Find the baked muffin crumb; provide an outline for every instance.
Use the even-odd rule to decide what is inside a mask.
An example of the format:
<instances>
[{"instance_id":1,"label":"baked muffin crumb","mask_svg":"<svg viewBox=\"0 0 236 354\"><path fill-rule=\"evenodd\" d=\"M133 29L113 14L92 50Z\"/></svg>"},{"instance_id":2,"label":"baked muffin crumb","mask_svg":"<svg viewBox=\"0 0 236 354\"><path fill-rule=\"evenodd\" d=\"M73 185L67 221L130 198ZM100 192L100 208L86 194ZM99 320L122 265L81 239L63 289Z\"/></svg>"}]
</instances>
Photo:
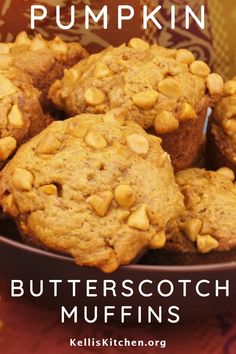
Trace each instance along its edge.
<instances>
[{"instance_id":1,"label":"baked muffin crumb","mask_svg":"<svg viewBox=\"0 0 236 354\"><path fill-rule=\"evenodd\" d=\"M166 250L185 253L200 253L204 254L213 251L218 251L223 252L231 250L236 247L236 193L235 176L232 170L226 168L222 168L217 171L207 171L203 169L191 169L179 172L176 177L177 182L184 196L185 202L185 212L169 224L167 234L167 239Z\"/></svg>"},{"instance_id":2,"label":"baked muffin crumb","mask_svg":"<svg viewBox=\"0 0 236 354\"><path fill-rule=\"evenodd\" d=\"M6 43L0 43L0 68L5 69L11 67L15 67L30 75L34 85L41 93L40 101L44 109L50 108L49 102L47 98L49 88L54 82L62 77L65 69L69 68L76 64L80 60L88 56L88 54L84 48L78 43L67 43L57 36L52 40L46 40L39 34L33 37L29 36L24 32L19 33L14 42Z\"/></svg>"},{"instance_id":3,"label":"baked muffin crumb","mask_svg":"<svg viewBox=\"0 0 236 354\"><path fill-rule=\"evenodd\" d=\"M120 265L128 264L146 249L163 247L165 240L165 228L168 221L183 209L183 198L176 184L168 155L161 147L159 138L147 134L140 126L133 122L108 121L107 116L84 114L64 121L53 122L50 126L19 149L15 157L6 165L0 176L0 203L5 213L9 214L15 218L24 238L29 242L60 252L72 255L77 264L97 267L106 272L114 271Z\"/></svg>"},{"instance_id":4,"label":"baked muffin crumb","mask_svg":"<svg viewBox=\"0 0 236 354\"><path fill-rule=\"evenodd\" d=\"M31 78L26 74L15 68L10 68L7 70L0 70L0 109L1 113L0 122L0 167L13 155L16 150L16 148L38 133L46 127L50 121L49 117L44 115L39 101L40 92L33 86Z\"/></svg>"}]
</instances>

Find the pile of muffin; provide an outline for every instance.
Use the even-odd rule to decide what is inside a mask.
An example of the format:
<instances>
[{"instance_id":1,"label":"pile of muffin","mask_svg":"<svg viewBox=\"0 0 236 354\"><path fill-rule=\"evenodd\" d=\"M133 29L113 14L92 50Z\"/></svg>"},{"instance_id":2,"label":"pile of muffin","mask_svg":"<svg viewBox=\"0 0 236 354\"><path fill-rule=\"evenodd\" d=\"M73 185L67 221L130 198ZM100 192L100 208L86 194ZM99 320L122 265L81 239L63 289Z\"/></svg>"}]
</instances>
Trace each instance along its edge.
<instances>
[{"instance_id":1,"label":"pile of muffin","mask_svg":"<svg viewBox=\"0 0 236 354\"><path fill-rule=\"evenodd\" d=\"M117 48L110 47L97 54L90 55L77 43L65 43L58 37L51 41L47 41L37 34L33 39L23 32L18 35L14 43L0 43L0 204L3 213L16 221L21 236L27 243L73 256L77 264L96 267L105 272L112 272L122 265L129 264L145 253L145 262L158 264L163 255L171 263L176 254L182 263L206 262L210 259L229 257L236 247L236 186L235 182L236 157L236 79L225 83L220 75L211 72L207 64L194 58L193 54L185 49L168 49L155 45L150 45L137 37ZM215 172L195 167L203 153L206 112L209 107L213 108L207 135L206 167L213 168Z\"/></svg>"}]
</instances>

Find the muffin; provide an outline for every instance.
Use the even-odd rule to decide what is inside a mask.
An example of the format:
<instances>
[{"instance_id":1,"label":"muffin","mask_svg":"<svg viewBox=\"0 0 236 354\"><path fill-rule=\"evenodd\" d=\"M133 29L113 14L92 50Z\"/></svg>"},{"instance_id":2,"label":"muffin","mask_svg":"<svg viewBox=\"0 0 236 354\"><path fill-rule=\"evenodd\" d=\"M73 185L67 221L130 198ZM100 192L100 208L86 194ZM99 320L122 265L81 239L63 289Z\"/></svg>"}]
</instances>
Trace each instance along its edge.
<instances>
[{"instance_id":1,"label":"muffin","mask_svg":"<svg viewBox=\"0 0 236 354\"><path fill-rule=\"evenodd\" d=\"M213 263L225 261L235 260L236 256L236 191L235 176L232 170L225 167L215 171L207 171L204 169L189 169L178 173L176 179L185 200L185 211L168 225L166 233L167 237L167 241L165 247L166 251L159 254L150 252L148 262L161 263L165 262L180 264L196 264Z\"/></svg>"},{"instance_id":2,"label":"muffin","mask_svg":"<svg viewBox=\"0 0 236 354\"><path fill-rule=\"evenodd\" d=\"M15 68L11 68L8 70L0 70L0 113L1 111L0 120L0 169L3 165L15 151L17 147L32 137L37 134L47 126L49 122L49 118L44 115L39 100L40 92L33 86L31 78L26 74Z\"/></svg>"},{"instance_id":3,"label":"muffin","mask_svg":"<svg viewBox=\"0 0 236 354\"><path fill-rule=\"evenodd\" d=\"M147 248L162 248L166 242L164 230L170 218L175 217L183 208L183 198L175 181L171 164L168 155L161 147L159 138L148 134L135 122L121 122L113 119L108 115L99 115L86 114L66 120L54 122L42 132L20 148L14 158L5 166L0 176L0 203L5 213L14 217L25 240L39 246L73 256L77 265L94 266L106 272L114 271L120 265L128 264Z\"/></svg>"},{"instance_id":4,"label":"muffin","mask_svg":"<svg viewBox=\"0 0 236 354\"><path fill-rule=\"evenodd\" d=\"M206 107L218 100L223 90L223 80L219 75L210 73L210 69L204 62L196 60L191 52L185 49L168 49L155 45L151 45L135 37L129 42L128 47L124 44L117 48L111 47L82 61L66 72L62 80L55 81L49 92L49 97L55 105L70 115L80 114L84 112L95 113L106 113L110 111L110 115L123 117L128 120L133 120L140 124L144 129L156 134L162 138L164 148L170 155L175 169L179 170L191 166L198 157L199 150L203 139L203 128L206 116Z\"/></svg>"},{"instance_id":5,"label":"muffin","mask_svg":"<svg viewBox=\"0 0 236 354\"><path fill-rule=\"evenodd\" d=\"M236 78L233 80L231 80L225 83L224 90L224 95L214 109L211 118L208 130L207 151L207 164L209 168L216 169L222 166L227 166L233 170L236 174Z\"/></svg>"},{"instance_id":6,"label":"muffin","mask_svg":"<svg viewBox=\"0 0 236 354\"><path fill-rule=\"evenodd\" d=\"M41 92L41 102L44 108L49 108L47 97L49 88L54 81L62 77L65 69L71 67L80 60L88 56L88 54L84 48L78 43L66 43L58 37L55 37L54 40L48 41L44 39L39 34L32 38L29 37L25 32L21 32L16 38L15 42L11 43L0 43L0 67L12 65L29 74L32 78L34 86Z\"/></svg>"}]
</instances>

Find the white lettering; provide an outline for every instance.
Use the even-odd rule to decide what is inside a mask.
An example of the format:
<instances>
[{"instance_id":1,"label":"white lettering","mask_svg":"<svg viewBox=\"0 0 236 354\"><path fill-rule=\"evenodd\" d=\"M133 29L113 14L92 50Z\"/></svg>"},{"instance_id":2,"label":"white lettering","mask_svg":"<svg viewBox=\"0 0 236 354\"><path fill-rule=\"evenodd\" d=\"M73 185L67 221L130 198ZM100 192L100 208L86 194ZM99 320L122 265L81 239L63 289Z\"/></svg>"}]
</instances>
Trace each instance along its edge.
<instances>
[{"instance_id":1,"label":"white lettering","mask_svg":"<svg viewBox=\"0 0 236 354\"><path fill-rule=\"evenodd\" d=\"M226 280L225 286L220 286L219 284L219 280L216 280L216 291L215 296L218 297L219 297L219 290L224 290L225 292L225 296L228 297L229 297L229 280Z\"/></svg>"},{"instance_id":2,"label":"white lettering","mask_svg":"<svg viewBox=\"0 0 236 354\"><path fill-rule=\"evenodd\" d=\"M157 286L157 290L159 294L163 297L168 297L172 295L174 291L174 287L172 282L166 279L165 279L161 281L160 281ZM167 293L163 293L161 289L161 288L163 284L168 284L170 288L169 292Z\"/></svg>"},{"instance_id":3,"label":"white lettering","mask_svg":"<svg viewBox=\"0 0 236 354\"><path fill-rule=\"evenodd\" d=\"M75 7L76 6L72 5L70 10L71 20L69 24L67 25L63 25L61 22L61 9L60 5L57 5L56 8L56 23L59 28L63 30L67 30L72 28L75 24Z\"/></svg>"},{"instance_id":4,"label":"white lettering","mask_svg":"<svg viewBox=\"0 0 236 354\"><path fill-rule=\"evenodd\" d=\"M154 294L152 292L150 293L144 293L142 288L144 284L148 283L151 284L152 284L152 281L150 280L144 280L141 282L140 283L138 288L140 293L143 297L150 297Z\"/></svg>"},{"instance_id":5,"label":"white lettering","mask_svg":"<svg viewBox=\"0 0 236 354\"><path fill-rule=\"evenodd\" d=\"M133 18L135 13L133 7L128 5L119 5L118 8L118 29L122 29L122 25L124 20L129 20ZM129 15L123 15L123 10L127 10L129 11Z\"/></svg>"},{"instance_id":6,"label":"white lettering","mask_svg":"<svg viewBox=\"0 0 236 354\"><path fill-rule=\"evenodd\" d=\"M112 292L113 296L114 297L118 296L116 294L116 289L115 291L116 286L116 282L113 280L104 280L103 285L103 296L105 297L107 296L107 292L110 291Z\"/></svg>"},{"instance_id":7,"label":"white lettering","mask_svg":"<svg viewBox=\"0 0 236 354\"><path fill-rule=\"evenodd\" d=\"M179 307L175 306L171 306L168 310L168 313L174 317L174 319L168 318L168 322L173 323L178 323L180 319L180 316L172 310L174 310L179 311Z\"/></svg>"},{"instance_id":8,"label":"white lettering","mask_svg":"<svg viewBox=\"0 0 236 354\"><path fill-rule=\"evenodd\" d=\"M148 16L148 9L147 5L144 5L143 10L143 28L146 29L148 28L148 21L151 20L153 20L152 21L158 29L162 29L162 26L157 20L154 16L159 12L162 7L160 4L158 7L156 7Z\"/></svg>"},{"instance_id":9,"label":"white lettering","mask_svg":"<svg viewBox=\"0 0 236 354\"><path fill-rule=\"evenodd\" d=\"M72 297L76 297L76 285L80 283L82 281L78 280L68 280L66 281L70 284L71 282L72 286Z\"/></svg>"},{"instance_id":10,"label":"white lettering","mask_svg":"<svg viewBox=\"0 0 236 354\"><path fill-rule=\"evenodd\" d=\"M47 17L47 10L45 6L41 5L32 5L31 8L31 29L34 30L35 28L35 22L37 21L41 21ZM37 14L37 15L35 14L42 10L42 15Z\"/></svg>"},{"instance_id":11,"label":"white lettering","mask_svg":"<svg viewBox=\"0 0 236 354\"><path fill-rule=\"evenodd\" d=\"M210 283L209 280L202 280L200 281L196 284L196 290L197 294L201 297L206 297L210 296L210 293L209 292L205 293L202 293L199 288L200 288L200 285L205 284L203 283L208 284Z\"/></svg>"},{"instance_id":12,"label":"white lettering","mask_svg":"<svg viewBox=\"0 0 236 354\"><path fill-rule=\"evenodd\" d=\"M103 6L103 7L100 12L99 12L97 16L96 16L88 5L86 5L85 8L85 29L89 29L90 23L90 16L96 24L103 16L103 28L106 29L108 28L108 7L107 5Z\"/></svg>"},{"instance_id":13,"label":"white lettering","mask_svg":"<svg viewBox=\"0 0 236 354\"><path fill-rule=\"evenodd\" d=\"M108 317L110 316L114 316L114 312L112 311L108 311L111 310L115 310L115 306L105 306L104 311L104 323L107 323L108 321Z\"/></svg>"},{"instance_id":14,"label":"white lettering","mask_svg":"<svg viewBox=\"0 0 236 354\"><path fill-rule=\"evenodd\" d=\"M189 5L187 5L186 8L186 25L186 29L189 29L190 27L190 16L191 16L201 29L205 29L205 7L203 4L201 7L201 19L199 19L195 13L193 11Z\"/></svg>"},{"instance_id":15,"label":"white lettering","mask_svg":"<svg viewBox=\"0 0 236 354\"><path fill-rule=\"evenodd\" d=\"M73 306L75 307L71 310L70 314L67 310L63 305L61 308L61 323L65 323L65 317L69 319L73 317L74 317L74 323L77 323L78 319L78 317L77 306Z\"/></svg>"},{"instance_id":16,"label":"white lettering","mask_svg":"<svg viewBox=\"0 0 236 354\"><path fill-rule=\"evenodd\" d=\"M121 311L121 323L124 323L125 321L125 317L127 316L131 316L131 312L125 310L132 310L132 306L122 306Z\"/></svg>"},{"instance_id":17,"label":"white lettering","mask_svg":"<svg viewBox=\"0 0 236 354\"><path fill-rule=\"evenodd\" d=\"M11 297L22 297L24 295L23 282L22 280L11 280Z\"/></svg>"},{"instance_id":18,"label":"white lettering","mask_svg":"<svg viewBox=\"0 0 236 354\"><path fill-rule=\"evenodd\" d=\"M96 286L92 286L91 284L97 284L97 280L87 280L86 296L89 297L97 297L97 294L95 293L91 293L91 290L96 290Z\"/></svg>"},{"instance_id":19,"label":"white lettering","mask_svg":"<svg viewBox=\"0 0 236 354\"><path fill-rule=\"evenodd\" d=\"M43 280L40 280L39 285L39 289L37 293L34 290L34 281L32 280L30 280L30 294L34 297L38 297L42 296L43 292L44 284Z\"/></svg>"},{"instance_id":20,"label":"white lettering","mask_svg":"<svg viewBox=\"0 0 236 354\"><path fill-rule=\"evenodd\" d=\"M123 290L122 294L121 292L122 296L127 297L132 297L134 293L134 290L129 286L125 284L129 284L132 285L133 283L133 281L128 279L124 280L122 283L122 287L126 290L128 290L128 293L124 292Z\"/></svg>"},{"instance_id":21,"label":"white lettering","mask_svg":"<svg viewBox=\"0 0 236 354\"><path fill-rule=\"evenodd\" d=\"M58 284L63 282L61 281L63 280L49 280L49 283L52 283L54 286L54 297L57 297L58 293Z\"/></svg>"}]
</instances>

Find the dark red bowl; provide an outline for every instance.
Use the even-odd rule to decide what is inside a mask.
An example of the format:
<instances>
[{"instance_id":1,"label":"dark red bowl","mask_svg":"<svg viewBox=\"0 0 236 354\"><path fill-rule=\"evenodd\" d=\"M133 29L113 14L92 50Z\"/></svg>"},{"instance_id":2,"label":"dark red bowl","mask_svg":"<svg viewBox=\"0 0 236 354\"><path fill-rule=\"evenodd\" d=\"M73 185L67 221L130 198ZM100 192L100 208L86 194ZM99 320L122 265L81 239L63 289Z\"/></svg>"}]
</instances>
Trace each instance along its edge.
<instances>
[{"instance_id":1,"label":"dark red bowl","mask_svg":"<svg viewBox=\"0 0 236 354\"><path fill-rule=\"evenodd\" d=\"M132 315L128 321L137 322L137 307L142 305L142 322L147 322L146 313L149 305L157 312L159 306L163 307L163 322L168 320L168 307L177 305L180 309L179 314L182 321L216 315L231 311L235 308L236 288L235 278L236 274L236 262L208 265L181 266L135 265L125 266L110 274L105 274L94 268L82 267L75 264L72 258L49 252L25 245L18 241L0 235L0 269L9 279L19 279L24 281L25 296L29 296L29 281L33 279L36 288L40 279L44 280L44 292L39 302L51 306L58 306L63 305L70 309L76 304L80 309L84 306L99 306L99 317L103 322L103 307L107 305L116 306L115 320L120 322L120 306L133 306ZM163 280L167 280L173 283L175 289L172 295L164 298L157 293L156 284ZM103 280L111 280L116 282L116 297L109 293L107 297L103 297ZM127 279L132 280L134 292L133 297L125 297L121 295L122 289L122 282ZM88 279L97 281L96 297L86 297L86 283ZM217 280L222 287L227 279L230 284L230 294L227 298L224 291L220 291L218 297L215 296L215 284ZM82 280L77 295L74 299L71 295L71 289L66 282L70 279ZM57 298L53 297L52 285L47 282L51 279L59 279L63 281L59 289ZM201 297L197 295L195 287L200 280L208 280L210 284L202 284L200 290L211 294L207 297ZM147 283L143 288L145 292L153 292L153 296L145 297L138 292L138 285L144 280L149 280L153 283ZM187 289L187 297L182 296L182 288L178 282L184 279L191 280L191 284ZM169 286L163 286L163 292L169 292ZM10 290L10 280L9 281L9 292Z\"/></svg>"}]
</instances>

